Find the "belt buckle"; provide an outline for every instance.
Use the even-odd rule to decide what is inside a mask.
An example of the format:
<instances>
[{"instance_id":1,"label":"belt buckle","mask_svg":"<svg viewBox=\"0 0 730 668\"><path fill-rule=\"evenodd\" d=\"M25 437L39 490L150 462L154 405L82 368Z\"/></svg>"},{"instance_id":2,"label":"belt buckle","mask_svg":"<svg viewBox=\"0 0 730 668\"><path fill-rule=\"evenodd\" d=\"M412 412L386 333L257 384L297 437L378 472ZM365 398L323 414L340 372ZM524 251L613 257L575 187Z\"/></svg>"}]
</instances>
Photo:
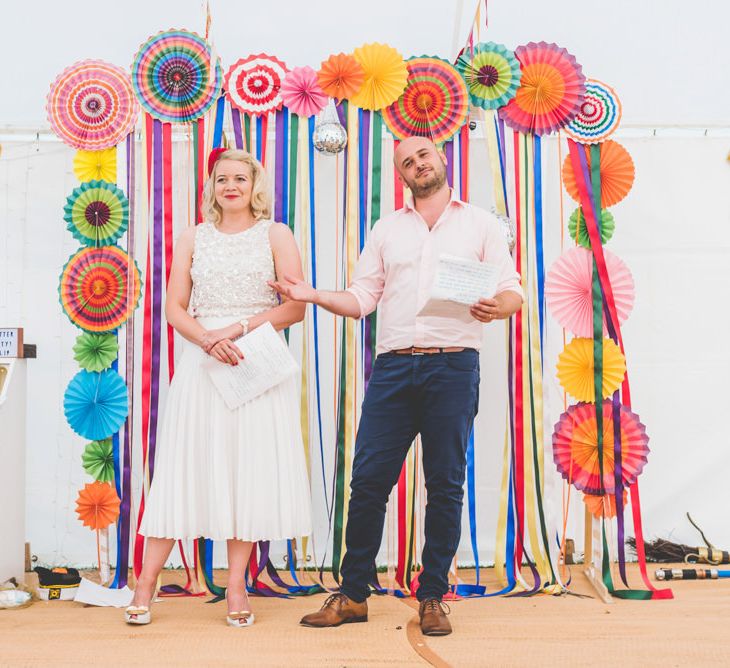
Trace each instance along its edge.
<instances>
[{"instance_id":1,"label":"belt buckle","mask_svg":"<svg viewBox=\"0 0 730 668\"><path fill-rule=\"evenodd\" d=\"M411 352L411 356L422 356L426 354L425 352L416 352L415 347L414 348Z\"/></svg>"}]
</instances>

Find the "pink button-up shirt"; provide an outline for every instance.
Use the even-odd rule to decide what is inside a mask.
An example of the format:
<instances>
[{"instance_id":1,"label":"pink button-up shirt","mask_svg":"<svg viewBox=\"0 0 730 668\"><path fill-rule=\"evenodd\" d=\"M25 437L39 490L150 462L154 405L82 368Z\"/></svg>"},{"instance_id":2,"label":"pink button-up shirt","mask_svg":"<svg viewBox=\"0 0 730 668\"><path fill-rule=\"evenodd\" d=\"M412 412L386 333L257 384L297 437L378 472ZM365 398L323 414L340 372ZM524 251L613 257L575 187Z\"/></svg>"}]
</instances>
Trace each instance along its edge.
<instances>
[{"instance_id":1,"label":"pink button-up shirt","mask_svg":"<svg viewBox=\"0 0 730 668\"><path fill-rule=\"evenodd\" d=\"M505 237L495 217L482 209L465 203L457 198L452 190L451 200L431 230L409 200L403 208L379 220L372 229L355 269L352 282L347 289L358 300L363 318L379 306L377 336L377 353L414 346L423 347L448 347L461 346L479 349L482 341L482 323L476 320L467 323L451 317L416 316L427 300L436 273L438 258L441 253L494 264L498 269L497 293L510 290L522 295L519 275L516 271Z\"/></svg>"}]
</instances>

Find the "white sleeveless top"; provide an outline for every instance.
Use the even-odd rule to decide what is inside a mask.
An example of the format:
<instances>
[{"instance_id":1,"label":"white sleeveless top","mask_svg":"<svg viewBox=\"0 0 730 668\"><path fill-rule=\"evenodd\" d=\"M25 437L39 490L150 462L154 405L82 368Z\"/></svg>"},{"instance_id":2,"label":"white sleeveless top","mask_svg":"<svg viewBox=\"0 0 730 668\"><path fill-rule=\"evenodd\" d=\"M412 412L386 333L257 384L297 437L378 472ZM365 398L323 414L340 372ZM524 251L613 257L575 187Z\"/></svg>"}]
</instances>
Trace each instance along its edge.
<instances>
[{"instance_id":1,"label":"white sleeveless top","mask_svg":"<svg viewBox=\"0 0 730 668\"><path fill-rule=\"evenodd\" d=\"M190 272L193 284L190 306L193 317L218 317L254 315L279 305L277 294L266 282L275 279L274 261L269 240L269 228L274 223L270 220L261 220L252 227L237 234L226 234L219 231L213 223L205 222L196 227L192 264Z\"/></svg>"}]
</instances>

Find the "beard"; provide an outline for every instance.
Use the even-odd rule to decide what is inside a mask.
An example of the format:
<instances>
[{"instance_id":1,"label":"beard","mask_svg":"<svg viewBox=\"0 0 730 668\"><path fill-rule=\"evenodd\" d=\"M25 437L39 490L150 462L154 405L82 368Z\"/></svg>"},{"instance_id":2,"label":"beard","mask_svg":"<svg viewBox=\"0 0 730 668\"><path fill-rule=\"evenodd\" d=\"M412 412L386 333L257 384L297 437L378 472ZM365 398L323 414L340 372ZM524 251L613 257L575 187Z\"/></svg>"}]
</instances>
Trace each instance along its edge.
<instances>
[{"instance_id":1,"label":"beard","mask_svg":"<svg viewBox=\"0 0 730 668\"><path fill-rule=\"evenodd\" d=\"M406 181L406 183L413 194L414 198L425 198L436 192L443 187L446 182L446 172L445 165L440 162L433 167L433 172L429 178L419 181L415 179L412 181Z\"/></svg>"}]
</instances>

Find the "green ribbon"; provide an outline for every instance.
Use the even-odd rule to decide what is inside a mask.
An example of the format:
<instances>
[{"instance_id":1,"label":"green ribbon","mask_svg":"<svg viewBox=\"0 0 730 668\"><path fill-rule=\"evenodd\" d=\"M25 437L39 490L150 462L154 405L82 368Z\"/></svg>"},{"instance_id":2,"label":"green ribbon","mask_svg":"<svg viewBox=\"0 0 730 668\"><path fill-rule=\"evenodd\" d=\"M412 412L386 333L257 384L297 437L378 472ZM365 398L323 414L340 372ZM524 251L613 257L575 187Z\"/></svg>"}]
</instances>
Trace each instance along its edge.
<instances>
[{"instance_id":1,"label":"green ribbon","mask_svg":"<svg viewBox=\"0 0 730 668\"><path fill-rule=\"evenodd\" d=\"M336 471L334 505L333 551L332 558L332 572L335 579L339 584L339 576L341 559L344 512L345 472L345 423L346 401L346 377L347 355L346 327L343 322L341 340L340 381L338 408L336 450L336 460L335 467Z\"/></svg>"}]
</instances>

